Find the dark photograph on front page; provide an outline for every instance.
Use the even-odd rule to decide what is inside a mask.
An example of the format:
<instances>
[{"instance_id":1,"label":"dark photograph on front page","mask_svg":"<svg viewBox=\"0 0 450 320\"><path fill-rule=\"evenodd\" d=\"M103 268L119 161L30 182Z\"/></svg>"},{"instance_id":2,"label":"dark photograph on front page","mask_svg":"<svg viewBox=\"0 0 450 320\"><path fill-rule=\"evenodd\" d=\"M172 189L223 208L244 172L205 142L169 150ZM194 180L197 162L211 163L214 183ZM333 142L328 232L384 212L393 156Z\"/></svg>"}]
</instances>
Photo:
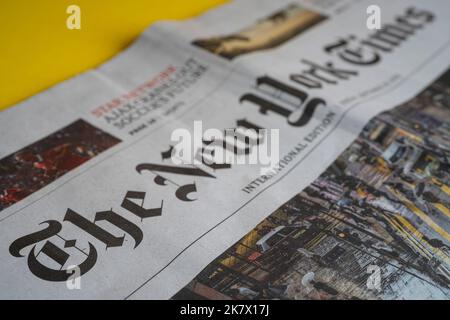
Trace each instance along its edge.
<instances>
[{"instance_id":1,"label":"dark photograph on front page","mask_svg":"<svg viewBox=\"0 0 450 320\"><path fill-rule=\"evenodd\" d=\"M0 211L23 199L54 181L58 178L120 142L120 140L80 119L63 128L28 146L0 160Z\"/></svg>"},{"instance_id":2,"label":"dark photograph on front page","mask_svg":"<svg viewBox=\"0 0 450 320\"><path fill-rule=\"evenodd\" d=\"M413 99L402 105L379 115L368 123L358 137L324 173L303 191L279 208L232 247L211 263L187 286L176 295L175 299L427 299L450 299L450 210L450 74L448 70L443 76Z\"/></svg>"},{"instance_id":3,"label":"dark photograph on front page","mask_svg":"<svg viewBox=\"0 0 450 320\"><path fill-rule=\"evenodd\" d=\"M327 18L320 14L302 7L296 4L292 4L286 8L277 12L270 16L257 22L251 26L233 34L225 36L194 40L192 44L225 58L231 60L241 55L253 52L276 47L307 30Z\"/></svg>"}]
</instances>

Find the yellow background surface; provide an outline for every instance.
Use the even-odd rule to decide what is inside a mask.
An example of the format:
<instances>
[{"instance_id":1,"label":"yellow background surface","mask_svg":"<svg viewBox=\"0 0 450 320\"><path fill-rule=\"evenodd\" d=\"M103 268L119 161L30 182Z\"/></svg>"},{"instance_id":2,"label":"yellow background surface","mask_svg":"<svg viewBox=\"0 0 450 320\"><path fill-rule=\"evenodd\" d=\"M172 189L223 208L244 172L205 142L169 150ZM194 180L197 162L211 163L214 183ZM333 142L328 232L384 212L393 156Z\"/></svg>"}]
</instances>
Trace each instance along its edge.
<instances>
[{"instance_id":1,"label":"yellow background surface","mask_svg":"<svg viewBox=\"0 0 450 320\"><path fill-rule=\"evenodd\" d=\"M220 0L73 0L1 0L0 8L0 111L63 80L101 64L125 48L147 27L153 22L164 19L180 19L192 17L225 1ZM81 30L69 30L66 26L67 15L66 10L70 4L78 5L81 10Z\"/></svg>"}]
</instances>

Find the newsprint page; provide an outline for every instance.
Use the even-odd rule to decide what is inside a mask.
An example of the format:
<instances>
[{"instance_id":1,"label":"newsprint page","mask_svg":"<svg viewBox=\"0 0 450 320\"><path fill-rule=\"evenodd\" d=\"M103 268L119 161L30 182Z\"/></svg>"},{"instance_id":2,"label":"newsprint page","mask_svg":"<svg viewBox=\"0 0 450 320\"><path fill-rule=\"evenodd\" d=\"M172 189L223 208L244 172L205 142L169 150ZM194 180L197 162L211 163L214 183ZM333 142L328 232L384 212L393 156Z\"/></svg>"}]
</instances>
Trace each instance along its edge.
<instances>
[{"instance_id":1,"label":"newsprint page","mask_svg":"<svg viewBox=\"0 0 450 320\"><path fill-rule=\"evenodd\" d=\"M0 299L450 299L450 1L378 0L383 9L381 29L367 29L365 12L371 1L357 0L235 0L191 20L158 22L145 31L131 47L102 66L77 76L0 113Z\"/></svg>"}]
</instances>

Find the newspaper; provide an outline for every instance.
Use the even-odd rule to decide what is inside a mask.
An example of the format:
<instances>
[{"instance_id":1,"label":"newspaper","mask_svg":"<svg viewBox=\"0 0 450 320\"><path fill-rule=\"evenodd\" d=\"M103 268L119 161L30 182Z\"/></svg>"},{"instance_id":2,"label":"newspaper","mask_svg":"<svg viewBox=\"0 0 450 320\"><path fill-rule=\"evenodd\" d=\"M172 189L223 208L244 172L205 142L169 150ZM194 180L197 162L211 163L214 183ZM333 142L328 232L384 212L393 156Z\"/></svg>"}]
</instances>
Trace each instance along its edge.
<instances>
[{"instance_id":1,"label":"newspaper","mask_svg":"<svg viewBox=\"0 0 450 320\"><path fill-rule=\"evenodd\" d=\"M382 29L369 31L366 27L368 1L288 1L248 0L229 3L192 20L177 22L160 22L150 27L130 48L102 66L64 82L0 114L0 264L0 297L16 299L157 299L202 297L216 299L334 299L361 298L365 299L414 298L446 299L450 298L449 231L450 80L449 57L450 5L443 1L378 1L382 10ZM220 153L227 161L217 161ZM223 131L236 134L220 136Z\"/></svg>"}]
</instances>

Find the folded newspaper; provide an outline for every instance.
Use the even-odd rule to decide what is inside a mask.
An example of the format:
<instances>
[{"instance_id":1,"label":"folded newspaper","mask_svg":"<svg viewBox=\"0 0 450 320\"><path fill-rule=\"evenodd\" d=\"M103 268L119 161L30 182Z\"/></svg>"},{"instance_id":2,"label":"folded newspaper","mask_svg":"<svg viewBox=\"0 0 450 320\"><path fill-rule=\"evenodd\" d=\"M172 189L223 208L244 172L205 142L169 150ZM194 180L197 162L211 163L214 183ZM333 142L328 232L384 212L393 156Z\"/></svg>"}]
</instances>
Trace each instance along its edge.
<instances>
[{"instance_id":1,"label":"folded newspaper","mask_svg":"<svg viewBox=\"0 0 450 320\"><path fill-rule=\"evenodd\" d=\"M159 22L149 28L129 49L100 67L69 80L0 113L0 297L16 299L174 299L195 298L226 299L450 299L450 35L450 3L446 1L377 0L381 13L381 28L372 30L365 25L370 1L237 0L186 22Z\"/></svg>"}]
</instances>

